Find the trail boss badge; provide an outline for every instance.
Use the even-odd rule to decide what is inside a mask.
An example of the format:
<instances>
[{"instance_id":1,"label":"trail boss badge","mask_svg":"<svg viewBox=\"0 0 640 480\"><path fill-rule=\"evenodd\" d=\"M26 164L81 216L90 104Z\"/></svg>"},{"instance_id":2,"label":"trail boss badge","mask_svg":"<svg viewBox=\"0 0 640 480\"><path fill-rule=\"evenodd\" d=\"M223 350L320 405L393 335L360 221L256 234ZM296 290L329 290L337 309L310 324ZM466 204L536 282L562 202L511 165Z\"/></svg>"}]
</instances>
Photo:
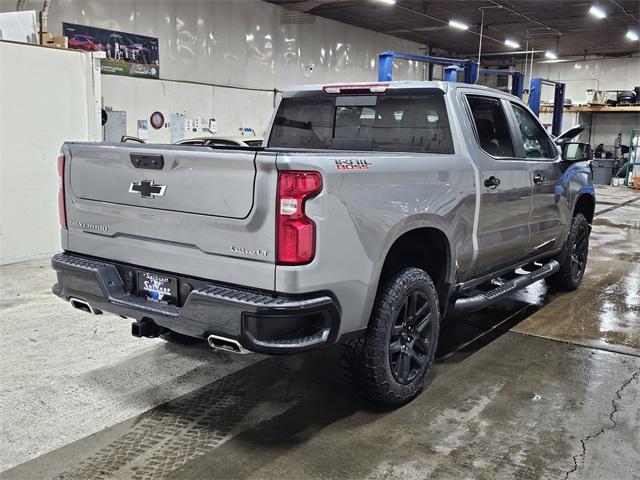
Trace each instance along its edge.
<instances>
[{"instance_id":1,"label":"trail boss badge","mask_svg":"<svg viewBox=\"0 0 640 480\"><path fill-rule=\"evenodd\" d=\"M335 159L336 167L339 170L368 170L371 164L365 160L357 159Z\"/></svg>"}]
</instances>

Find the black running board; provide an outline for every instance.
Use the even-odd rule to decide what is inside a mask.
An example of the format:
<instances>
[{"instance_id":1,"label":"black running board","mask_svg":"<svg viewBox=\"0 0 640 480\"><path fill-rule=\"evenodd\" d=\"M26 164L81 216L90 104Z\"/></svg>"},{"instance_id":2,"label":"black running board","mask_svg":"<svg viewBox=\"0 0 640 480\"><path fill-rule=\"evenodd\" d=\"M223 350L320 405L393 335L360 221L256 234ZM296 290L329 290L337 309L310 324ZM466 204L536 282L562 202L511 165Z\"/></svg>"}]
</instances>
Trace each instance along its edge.
<instances>
[{"instance_id":1,"label":"black running board","mask_svg":"<svg viewBox=\"0 0 640 480\"><path fill-rule=\"evenodd\" d=\"M555 260L551 260L540 268L527 274L519 276L489 291L470 297L463 297L456 300L452 309L452 314L458 314L472 312L481 309L490 305L511 293L524 288L536 282L557 272L560 267L559 263Z\"/></svg>"}]
</instances>

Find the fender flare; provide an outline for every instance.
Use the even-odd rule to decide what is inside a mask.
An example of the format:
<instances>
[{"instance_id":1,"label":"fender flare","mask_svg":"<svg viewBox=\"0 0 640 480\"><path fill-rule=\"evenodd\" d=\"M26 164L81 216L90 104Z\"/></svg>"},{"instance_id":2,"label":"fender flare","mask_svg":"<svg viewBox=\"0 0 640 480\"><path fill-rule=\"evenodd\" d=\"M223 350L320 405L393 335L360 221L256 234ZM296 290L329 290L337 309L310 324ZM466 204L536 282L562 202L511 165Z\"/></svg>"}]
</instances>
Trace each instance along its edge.
<instances>
[{"instance_id":1,"label":"fender flare","mask_svg":"<svg viewBox=\"0 0 640 480\"><path fill-rule=\"evenodd\" d=\"M445 244L447 257L446 268L442 285L442 290L443 298L439 300L441 304L446 305L451 294L452 286L451 276L456 271L453 250L451 243L451 236L444 227L445 223L436 219L431 219L431 221L425 219L421 220L414 217L405 219L390 229L385 242L385 249L380 255L380 261L376 263L375 267L372 271L371 278L369 283L370 287L367 292L367 297L365 303L365 308L370 312L373 306L380 284L384 265L392 248L402 236L416 230L425 229L431 229L436 230L441 233L446 240Z\"/></svg>"}]
</instances>

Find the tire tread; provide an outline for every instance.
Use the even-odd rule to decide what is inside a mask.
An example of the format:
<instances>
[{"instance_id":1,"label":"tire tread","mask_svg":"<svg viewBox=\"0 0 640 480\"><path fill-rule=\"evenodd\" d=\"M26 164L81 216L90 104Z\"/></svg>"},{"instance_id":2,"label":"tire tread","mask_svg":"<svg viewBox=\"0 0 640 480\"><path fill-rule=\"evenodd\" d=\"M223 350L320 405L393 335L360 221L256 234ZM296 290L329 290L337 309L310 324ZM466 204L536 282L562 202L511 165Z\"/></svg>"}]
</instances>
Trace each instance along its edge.
<instances>
[{"instance_id":1,"label":"tire tread","mask_svg":"<svg viewBox=\"0 0 640 480\"><path fill-rule=\"evenodd\" d=\"M423 388L425 375L429 372L432 360L424 373L410 384L404 385L397 382L385 367L388 363L387 348L387 330L391 321L395 318L394 311L397 301L416 282L426 282L434 317L434 324L439 327L439 315L436 289L430 277L421 269L410 267L402 270L384 283L376 298L369 326L366 333L343 344L343 350L341 359L346 381L364 396L376 402L396 406L404 404L413 399ZM437 348L437 341L433 348Z\"/></svg>"},{"instance_id":2,"label":"tire tread","mask_svg":"<svg viewBox=\"0 0 640 480\"><path fill-rule=\"evenodd\" d=\"M571 265L569 255L569 251L577 234L580 224L583 223L589 228L588 222L582 213L578 213L573 218L569 234L560 253L556 258L560 265L560 270L556 273L546 278L547 284L560 291L572 291L578 288L585 273L576 281L573 277L571 271Z\"/></svg>"}]
</instances>

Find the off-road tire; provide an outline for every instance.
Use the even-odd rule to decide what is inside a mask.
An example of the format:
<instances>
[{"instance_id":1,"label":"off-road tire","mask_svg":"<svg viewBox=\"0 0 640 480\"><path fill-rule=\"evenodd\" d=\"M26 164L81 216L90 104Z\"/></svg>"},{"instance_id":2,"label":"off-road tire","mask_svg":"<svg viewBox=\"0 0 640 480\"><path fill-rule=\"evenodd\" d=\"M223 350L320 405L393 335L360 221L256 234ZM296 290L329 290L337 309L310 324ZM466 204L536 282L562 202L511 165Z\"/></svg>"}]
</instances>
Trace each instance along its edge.
<instances>
[{"instance_id":1,"label":"off-road tire","mask_svg":"<svg viewBox=\"0 0 640 480\"><path fill-rule=\"evenodd\" d=\"M160 338L170 343L182 345L192 345L198 343L202 341L201 339L185 335L169 330L164 333L160 335Z\"/></svg>"},{"instance_id":2,"label":"off-road tire","mask_svg":"<svg viewBox=\"0 0 640 480\"><path fill-rule=\"evenodd\" d=\"M426 272L417 268L405 268L386 280L378 292L367 331L362 335L343 344L342 361L347 381L353 385L359 393L376 402L394 406L402 405L410 401L420 393L423 387L425 377L430 371L436 351L439 332L440 316L437 293L434 284ZM411 310L411 302L415 296L418 313L414 326L405 326L401 334L397 333L406 312ZM403 383L401 373L406 371L399 362L404 362L403 355L409 355L409 374ZM425 305L428 310L424 315L424 319L420 320L420 311ZM406 342L401 345L402 352L396 352L400 341ZM424 324L420 334L417 333L422 321ZM418 357L424 361L423 366L418 361ZM411 348L410 354L405 352ZM424 343L419 343L422 337Z\"/></svg>"},{"instance_id":3,"label":"off-road tire","mask_svg":"<svg viewBox=\"0 0 640 480\"><path fill-rule=\"evenodd\" d=\"M547 283L555 289L563 291L572 291L578 288L582 280L587 263L589 242L590 226L583 214L577 213L573 218L569 234L561 251L556 258L560 265L560 270L546 279Z\"/></svg>"}]
</instances>

